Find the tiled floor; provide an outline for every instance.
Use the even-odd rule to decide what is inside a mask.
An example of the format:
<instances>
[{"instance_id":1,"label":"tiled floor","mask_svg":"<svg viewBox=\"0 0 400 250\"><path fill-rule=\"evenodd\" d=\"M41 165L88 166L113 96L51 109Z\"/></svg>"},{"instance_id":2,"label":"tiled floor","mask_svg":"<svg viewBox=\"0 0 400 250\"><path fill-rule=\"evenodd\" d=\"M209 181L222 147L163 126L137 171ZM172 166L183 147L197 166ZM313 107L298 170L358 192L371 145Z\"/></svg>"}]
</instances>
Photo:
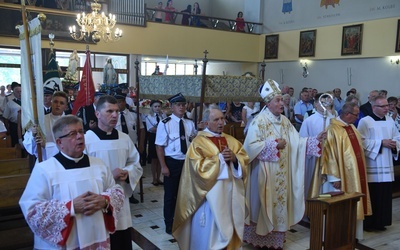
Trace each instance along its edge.
<instances>
[{"instance_id":1,"label":"tiled floor","mask_svg":"<svg viewBox=\"0 0 400 250\"><path fill-rule=\"evenodd\" d=\"M143 178L144 202L137 204L131 204L131 210L133 221L133 226L136 231L157 247L151 247L147 246L142 248L133 242L133 249L142 249L149 250L156 249L169 250L180 249L172 236L165 233L165 227L163 219L163 186L153 186L151 183L152 179L149 164L144 169L144 176L148 178ZM360 243L370 248L380 250L400 250L400 198L393 199L393 224L383 232L364 232L364 239ZM286 241L284 249L291 250L304 250L309 249L309 229L299 225L295 225L287 234ZM244 243L243 250L251 250L256 249ZM135 197L139 200L139 187L135 191Z\"/></svg>"}]
</instances>

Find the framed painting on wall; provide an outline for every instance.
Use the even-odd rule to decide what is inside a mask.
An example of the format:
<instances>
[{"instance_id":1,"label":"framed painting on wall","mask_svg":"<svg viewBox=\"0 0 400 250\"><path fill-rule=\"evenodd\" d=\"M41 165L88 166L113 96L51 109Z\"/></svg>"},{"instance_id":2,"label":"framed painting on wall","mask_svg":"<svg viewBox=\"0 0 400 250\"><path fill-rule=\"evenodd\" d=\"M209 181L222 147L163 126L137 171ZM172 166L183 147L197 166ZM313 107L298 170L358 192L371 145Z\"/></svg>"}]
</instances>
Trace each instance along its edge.
<instances>
[{"instance_id":1,"label":"framed painting on wall","mask_svg":"<svg viewBox=\"0 0 400 250\"><path fill-rule=\"evenodd\" d=\"M311 57L315 56L316 35L316 30L310 30L308 31L304 31L300 32L299 54L299 57Z\"/></svg>"},{"instance_id":2,"label":"framed painting on wall","mask_svg":"<svg viewBox=\"0 0 400 250\"><path fill-rule=\"evenodd\" d=\"M362 32L363 24L359 24L357 25L345 26L343 27L342 38L342 44L341 55L360 55L361 53L362 41Z\"/></svg>"},{"instance_id":3,"label":"framed painting on wall","mask_svg":"<svg viewBox=\"0 0 400 250\"><path fill-rule=\"evenodd\" d=\"M396 43L395 52L400 52L400 20L398 20L397 30Z\"/></svg>"},{"instance_id":4,"label":"framed painting on wall","mask_svg":"<svg viewBox=\"0 0 400 250\"><path fill-rule=\"evenodd\" d=\"M278 57L279 38L279 35L267 35L265 38L265 53L264 58L267 59L277 59Z\"/></svg>"}]
</instances>

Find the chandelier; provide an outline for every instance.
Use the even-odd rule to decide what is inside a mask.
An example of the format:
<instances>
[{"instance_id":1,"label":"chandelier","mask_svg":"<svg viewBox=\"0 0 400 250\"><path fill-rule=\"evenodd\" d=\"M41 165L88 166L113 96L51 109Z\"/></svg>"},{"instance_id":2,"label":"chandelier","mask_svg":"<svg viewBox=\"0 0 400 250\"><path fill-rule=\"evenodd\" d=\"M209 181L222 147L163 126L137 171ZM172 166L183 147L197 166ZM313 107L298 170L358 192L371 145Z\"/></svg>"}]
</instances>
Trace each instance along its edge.
<instances>
[{"instance_id":1,"label":"chandelier","mask_svg":"<svg viewBox=\"0 0 400 250\"><path fill-rule=\"evenodd\" d=\"M101 9L101 4L97 3L97 0L95 0L91 5L92 12L86 15L84 11L82 14L78 14L76 19L77 23L80 27L80 31L77 31L75 25L69 27L69 31L72 38L79 41L83 40L87 42L92 41L97 44L101 39L105 42L109 42L118 41L122 36L122 29L116 28L114 32L113 30L116 23L115 15L110 13L107 17L103 11L100 15L99 12Z\"/></svg>"}]
</instances>

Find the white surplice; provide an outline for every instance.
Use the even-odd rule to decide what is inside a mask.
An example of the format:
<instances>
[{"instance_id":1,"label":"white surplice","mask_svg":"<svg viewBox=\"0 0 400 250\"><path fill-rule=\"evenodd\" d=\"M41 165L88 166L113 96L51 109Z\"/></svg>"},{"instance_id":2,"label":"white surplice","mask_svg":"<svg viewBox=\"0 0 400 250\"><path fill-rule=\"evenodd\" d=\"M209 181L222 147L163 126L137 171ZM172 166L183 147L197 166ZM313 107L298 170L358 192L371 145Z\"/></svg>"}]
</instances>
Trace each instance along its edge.
<instances>
[{"instance_id":1,"label":"white surplice","mask_svg":"<svg viewBox=\"0 0 400 250\"><path fill-rule=\"evenodd\" d=\"M86 147L85 151L88 155L100 158L104 161L106 165L110 167L111 171L118 168L128 171L129 175L129 184L125 181L115 181L123 187L125 195L125 201L123 207L118 215L118 219L117 230L124 230L132 226L132 221L129 202L129 198L132 194L143 173L143 171L139 161L140 157L138 152L132 141L128 135L118 130L118 140L101 140L91 129L85 133L85 141Z\"/></svg>"},{"instance_id":2,"label":"white surplice","mask_svg":"<svg viewBox=\"0 0 400 250\"><path fill-rule=\"evenodd\" d=\"M61 249L55 244L64 239L60 232L67 227L64 218L69 215L75 218L72 222L73 226L65 245L66 249L74 249L88 247L96 245L109 245L109 232L106 228L103 212L100 210L89 216L74 213L72 203L70 211L65 204L83 193L90 191L94 193L106 195L110 197L110 204L116 209L113 214L115 223L117 212L122 205L122 197L116 197L115 189L119 189L120 195L122 196L122 188L118 185L116 185L112 174L108 168L100 159L89 157L90 167L70 169L66 170L63 166L56 158L52 157L46 161L36 164L31 175L25 190L19 202L22 211L27 221L35 235L34 240L34 249Z\"/></svg>"},{"instance_id":3,"label":"white surplice","mask_svg":"<svg viewBox=\"0 0 400 250\"><path fill-rule=\"evenodd\" d=\"M397 161L400 148L400 135L392 118L390 117L386 117L386 121L375 121L372 117L368 116L361 119L358 125L358 130L362 136L366 161L367 174L368 182L390 182L394 181L393 157ZM382 139L391 139L396 141L396 153L392 153L391 149L382 146Z\"/></svg>"},{"instance_id":4,"label":"white surplice","mask_svg":"<svg viewBox=\"0 0 400 250\"><path fill-rule=\"evenodd\" d=\"M309 137L316 136L320 133L326 130L330 123L330 120L336 116L328 113L324 122L324 115L318 112L316 112L303 121L299 133L301 137ZM309 189L312 182L313 177L316 166L316 161L317 157L309 155L306 156L305 179L305 197L307 198L309 193ZM324 183L329 187L334 186L330 183L336 181L341 181L333 176L328 176L328 181ZM322 192L335 191L333 190L323 190Z\"/></svg>"}]
</instances>

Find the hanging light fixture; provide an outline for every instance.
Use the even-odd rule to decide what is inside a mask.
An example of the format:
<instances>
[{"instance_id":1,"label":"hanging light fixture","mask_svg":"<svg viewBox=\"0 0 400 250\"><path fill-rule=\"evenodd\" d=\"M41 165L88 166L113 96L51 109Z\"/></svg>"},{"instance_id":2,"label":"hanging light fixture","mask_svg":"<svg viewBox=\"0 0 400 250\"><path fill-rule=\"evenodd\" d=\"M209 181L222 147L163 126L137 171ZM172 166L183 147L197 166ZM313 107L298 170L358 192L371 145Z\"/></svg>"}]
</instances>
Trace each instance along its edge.
<instances>
[{"instance_id":1,"label":"hanging light fixture","mask_svg":"<svg viewBox=\"0 0 400 250\"><path fill-rule=\"evenodd\" d=\"M103 11L100 15L99 12L101 9L101 5L95 0L91 5L92 12L88 14L82 11L82 14L78 14L76 21L80 28L80 31L77 30L75 25L69 27L69 31L72 38L79 41L83 40L87 42L92 41L98 43L101 39L105 42L109 42L118 41L122 36L122 29L116 28L114 32L114 27L116 23L115 15L111 14L110 12L108 16L106 16Z\"/></svg>"}]
</instances>

